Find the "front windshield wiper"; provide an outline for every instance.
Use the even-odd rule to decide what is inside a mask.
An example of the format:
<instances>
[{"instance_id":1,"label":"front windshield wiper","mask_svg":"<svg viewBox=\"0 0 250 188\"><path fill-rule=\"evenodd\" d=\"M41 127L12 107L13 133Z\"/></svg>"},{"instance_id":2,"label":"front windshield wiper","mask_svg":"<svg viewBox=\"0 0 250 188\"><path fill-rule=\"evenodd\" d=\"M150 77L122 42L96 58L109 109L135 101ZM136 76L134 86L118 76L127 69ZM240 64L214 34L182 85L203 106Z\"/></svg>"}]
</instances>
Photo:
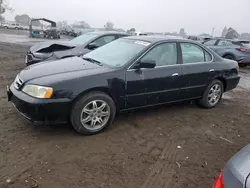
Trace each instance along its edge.
<instances>
[{"instance_id":1,"label":"front windshield wiper","mask_svg":"<svg viewBox=\"0 0 250 188\"><path fill-rule=\"evenodd\" d=\"M83 55L82 59L83 59L90 62L95 63L101 66L104 65L102 63L94 59L88 57L84 57Z\"/></svg>"}]
</instances>

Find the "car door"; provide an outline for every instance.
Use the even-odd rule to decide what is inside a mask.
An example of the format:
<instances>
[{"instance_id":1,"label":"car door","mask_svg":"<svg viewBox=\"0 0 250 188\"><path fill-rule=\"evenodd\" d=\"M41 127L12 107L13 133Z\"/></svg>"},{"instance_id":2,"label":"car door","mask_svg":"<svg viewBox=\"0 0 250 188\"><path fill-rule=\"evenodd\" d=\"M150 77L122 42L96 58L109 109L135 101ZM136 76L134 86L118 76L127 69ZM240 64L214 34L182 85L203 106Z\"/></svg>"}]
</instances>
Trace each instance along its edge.
<instances>
[{"instance_id":1,"label":"car door","mask_svg":"<svg viewBox=\"0 0 250 188\"><path fill-rule=\"evenodd\" d=\"M133 65L135 65L141 62L150 60L151 61L155 61L156 65L154 68L144 68L139 70L132 67L126 73L126 108L133 108L142 106L151 105L170 102L175 101L179 99L180 80L181 74L181 70L177 53L177 43L169 43L165 42L157 45L153 47L141 58Z\"/></svg>"},{"instance_id":2,"label":"car door","mask_svg":"<svg viewBox=\"0 0 250 188\"><path fill-rule=\"evenodd\" d=\"M216 64L216 63L212 61L213 59L211 54L202 47L200 45L192 43L186 42L182 42L181 41L180 46L182 57L182 67L181 65L182 73L182 82L183 87L181 88L180 95L182 99L189 99L198 97L202 96L208 84L212 79L215 73L216 69L215 70Z\"/></svg>"}]
</instances>

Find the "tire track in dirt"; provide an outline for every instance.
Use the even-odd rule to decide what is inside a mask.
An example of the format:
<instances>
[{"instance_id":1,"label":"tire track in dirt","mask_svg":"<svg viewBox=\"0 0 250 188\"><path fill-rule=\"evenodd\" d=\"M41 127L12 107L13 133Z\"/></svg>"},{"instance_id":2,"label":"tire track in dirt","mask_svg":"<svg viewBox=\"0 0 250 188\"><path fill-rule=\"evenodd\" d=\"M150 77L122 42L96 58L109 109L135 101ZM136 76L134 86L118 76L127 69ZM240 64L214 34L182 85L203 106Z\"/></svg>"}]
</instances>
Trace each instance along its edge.
<instances>
[{"instance_id":1,"label":"tire track in dirt","mask_svg":"<svg viewBox=\"0 0 250 188\"><path fill-rule=\"evenodd\" d=\"M170 141L165 147L162 152L160 156L158 161L152 166L152 169L146 180L142 186L139 188L159 188L168 187L172 180L172 177L175 172L174 168L177 151L176 147L176 143L172 141Z\"/></svg>"}]
</instances>

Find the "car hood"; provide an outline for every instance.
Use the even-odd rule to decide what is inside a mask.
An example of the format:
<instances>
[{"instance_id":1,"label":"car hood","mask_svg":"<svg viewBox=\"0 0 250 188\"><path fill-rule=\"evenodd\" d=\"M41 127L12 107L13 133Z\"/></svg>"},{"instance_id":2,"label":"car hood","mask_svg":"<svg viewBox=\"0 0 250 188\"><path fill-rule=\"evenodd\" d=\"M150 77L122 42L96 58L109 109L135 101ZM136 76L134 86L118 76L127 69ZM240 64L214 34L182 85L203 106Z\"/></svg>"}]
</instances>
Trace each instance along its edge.
<instances>
[{"instance_id":1,"label":"car hood","mask_svg":"<svg viewBox=\"0 0 250 188\"><path fill-rule=\"evenodd\" d=\"M65 73L69 73L74 76L73 72L85 71L85 74L89 72L93 73L93 69L95 73L101 71L99 72L103 72L98 69L105 69L104 66L103 66L84 60L80 57L70 57L72 58L67 58L55 61L52 61L35 64L27 67L21 71L19 75L21 79L25 82L31 80L48 76L61 75Z\"/></svg>"},{"instance_id":2,"label":"car hood","mask_svg":"<svg viewBox=\"0 0 250 188\"><path fill-rule=\"evenodd\" d=\"M58 42L52 41L48 41L44 42L38 43L34 45L30 48L30 52L33 53L37 52L44 53L49 53L57 51L65 50L74 48L77 46L73 44L72 44L68 41L56 41Z\"/></svg>"},{"instance_id":3,"label":"car hood","mask_svg":"<svg viewBox=\"0 0 250 188\"><path fill-rule=\"evenodd\" d=\"M81 46L77 46L73 48L66 50L62 51L58 51L54 52L54 57L55 55L56 59L60 59L64 57L68 57L81 55L85 55L87 53L91 51L91 50L84 48L86 46L82 45Z\"/></svg>"}]
</instances>

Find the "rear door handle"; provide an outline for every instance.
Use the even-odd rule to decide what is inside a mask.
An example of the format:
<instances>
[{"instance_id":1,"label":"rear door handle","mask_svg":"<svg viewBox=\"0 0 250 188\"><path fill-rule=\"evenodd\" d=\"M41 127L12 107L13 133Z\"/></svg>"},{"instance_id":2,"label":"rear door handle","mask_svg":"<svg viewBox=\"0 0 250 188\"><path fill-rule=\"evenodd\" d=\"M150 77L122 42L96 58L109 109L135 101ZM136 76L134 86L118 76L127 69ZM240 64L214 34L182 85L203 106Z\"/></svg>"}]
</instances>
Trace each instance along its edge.
<instances>
[{"instance_id":1,"label":"rear door handle","mask_svg":"<svg viewBox=\"0 0 250 188\"><path fill-rule=\"evenodd\" d=\"M215 70L214 69L210 69L209 72L214 72Z\"/></svg>"},{"instance_id":2,"label":"rear door handle","mask_svg":"<svg viewBox=\"0 0 250 188\"><path fill-rule=\"evenodd\" d=\"M172 73L172 77L179 76L179 74L178 73L174 73L173 75Z\"/></svg>"}]
</instances>

